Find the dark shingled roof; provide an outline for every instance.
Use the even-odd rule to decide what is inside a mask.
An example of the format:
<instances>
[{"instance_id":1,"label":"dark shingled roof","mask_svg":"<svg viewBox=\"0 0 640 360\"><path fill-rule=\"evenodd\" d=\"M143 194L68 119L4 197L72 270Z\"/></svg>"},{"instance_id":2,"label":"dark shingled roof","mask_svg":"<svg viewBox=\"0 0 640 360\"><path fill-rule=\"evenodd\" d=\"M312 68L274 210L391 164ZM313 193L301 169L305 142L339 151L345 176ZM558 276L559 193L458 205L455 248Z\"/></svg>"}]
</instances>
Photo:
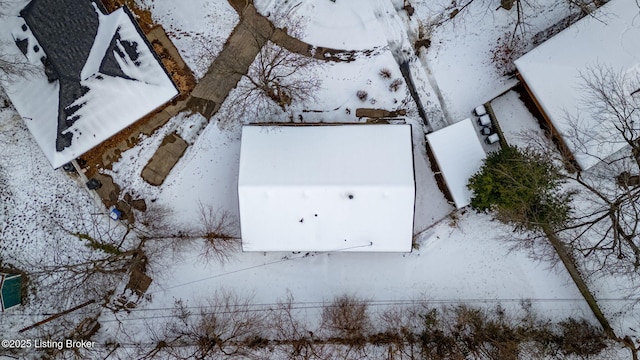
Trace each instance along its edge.
<instances>
[{"instance_id":1,"label":"dark shingled roof","mask_svg":"<svg viewBox=\"0 0 640 360\"><path fill-rule=\"evenodd\" d=\"M130 79L122 70L120 66L115 57L115 52L120 53L121 51L117 46L118 40L123 47L129 42L120 40L120 34L116 32L116 33L111 40L110 44L102 61L99 70L103 74ZM132 57L132 59L137 58L138 54L135 54L136 58Z\"/></svg>"},{"instance_id":2,"label":"dark shingled roof","mask_svg":"<svg viewBox=\"0 0 640 360\"><path fill-rule=\"evenodd\" d=\"M54 167L58 167L89 150L119 131L178 95L177 88L130 11L125 6L109 15L99 0L29 0L20 13L21 17L12 32L16 48L10 51L21 51L29 62L41 61L44 66L44 72L28 78L24 83L17 82L10 84L19 90L13 102L25 118L35 120L27 124ZM41 94L42 99L35 99L31 94Z\"/></svg>"},{"instance_id":3,"label":"dark shingled roof","mask_svg":"<svg viewBox=\"0 0 640 360\"><path fill-rule=\"evenodd\" d=\"M49 58L50 62L61 78L76 81L80 81L80 74L93 45L98 30L99 20L92 1L84 0L32 0L20 13Z\"/></svg>"},{"instance_id":4,"label":"dark shingled roof","mask_svg":"<svg viewBox=\"0 0 640 360\"><path fill-rule=\"evenodd\" d=\"M51 79L60 79L60 85L58 119L58 127L56 143L56 151L61 151L71 145L72 133L63 134L74 122L67 119L69 112L64 110L87 91L80 84L80 75L92 48L99 27L99 19L92 1L82 0L32 0L20 13L47 55L48 59L49 71L55 74ZM96 4L104 12L102 4Z\"/></svg>"}]
</instances>

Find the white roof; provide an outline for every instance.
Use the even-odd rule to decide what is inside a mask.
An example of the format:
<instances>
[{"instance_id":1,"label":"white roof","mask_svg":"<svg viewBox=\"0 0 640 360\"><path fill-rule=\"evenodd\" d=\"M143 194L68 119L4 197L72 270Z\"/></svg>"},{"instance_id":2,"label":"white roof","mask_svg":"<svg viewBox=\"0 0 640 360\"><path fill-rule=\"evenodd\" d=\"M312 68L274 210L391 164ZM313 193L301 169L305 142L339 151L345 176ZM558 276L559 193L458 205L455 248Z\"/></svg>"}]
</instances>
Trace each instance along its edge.
<instances>
[{"instance_id":1,"label":"white roof","mask_svg":"<svg viewBox=\"0 0 640 360\"><path fill-rule=\"evenodd\" d=\"M472 194L467 185L469 178L479 170L486 155L477 134L477 130L469 118L427 135L427 140L433 154L455 204L458 209L468 205L470 202Z\"/></svg>"},{"instance_id":2,"label":"white roof","mask_svg":"<svg viewBox=\"0 0 640 360\"><path fill-rule=\"evenodd\" d=\"M616 71L628 72L635 69L640 63L640 22L638 5L632 0L612 0L601 8L592 16L587 16L515 61L516 67L555 128L565 137L565 141L581 168L585 170L596 164L600 158L605 158L625 146L625 142L614 142L603 144L597 141L586 144L586 148L579 148L566 138L572 131L573 126L567 121L567 116L574 118L580 116L581 125L594 130L595 133L612 135L611 129L604 127L610 123L600 121L592 116L584 106L584 96L580 89L585 85L580 75L590 68L598 65L611 67Z\"/></svg>"},{"instance_id":3,"label":"white roof","mask_svg":"<svg viewBox=\"0 0 640 360\"><path fill-rule=\"evenodd\" d=\"M179 93L142 38L124 10L120 9L108 15L104 15L96 9L99 16L99 27L95 42L81 75L80 84L89 90L72 104L78 110L71 115L79 118L64 132L73 134L71 145L60 151L56 151L56 141L58 133L59 92L60 88L59 80L49 84L44 73L44 68L39 59L44 54L41 46L39 52L34 53L33 46L38 43L33 33L20 30L25 21L17 16L3 17L0 27L0 51L30 65L36 71L1 83L18 112L23 118L30 131L53 167L57 168L78 157L170 100ZM120 50L122 41L137 44L138 57L134 62L126 51L113 52L122 72L130 79L102 74L98 70L102 59L117 30L120 38L115 40ZM25 35L29 42L29 51L26 58L14 43L14 39L24 39Z\"/></svg>"},{"instance_id":4,"label":"white roof","mask_svg":"<svg viewBox=\"0 0 640 360\"><path fill-rule=\"evenodd\" d=\"M238 185L243 251L319 251L410 252L412 244L415 189L413 163L411 125L331 125L309 126L250 126L243 126Z\"/></svg>"}]
</instances>

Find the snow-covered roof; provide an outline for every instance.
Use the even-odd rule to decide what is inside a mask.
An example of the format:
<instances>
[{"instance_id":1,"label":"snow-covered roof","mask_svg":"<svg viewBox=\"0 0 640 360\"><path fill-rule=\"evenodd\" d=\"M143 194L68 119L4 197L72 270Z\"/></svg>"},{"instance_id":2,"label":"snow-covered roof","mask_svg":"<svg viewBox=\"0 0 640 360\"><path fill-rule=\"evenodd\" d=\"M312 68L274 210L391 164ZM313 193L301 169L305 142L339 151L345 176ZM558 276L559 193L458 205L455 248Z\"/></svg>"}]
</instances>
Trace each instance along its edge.
<instances>
[{"instance_id":1,"label":"snow-covered roof","mask_svg":"<svg viewBox=\"0 0 640 360\"><path fill-rule=\"evenodd\" d=\"M457 208L461 208L470 204L472 194L467 185L469 178L479 170L486 155L478 136L477 131L471 120L468 118L427 135L427 140L431 150L446 184L450 194Z\"/></svg>"},{"instance_id":2,"label":"snow-covered roof","mask_svg":"<svg viewBox=\"0 0 640 360\"><path fill-rule=\"evenodd\" d=\"M410 252L412 244L415 190L411 129L410 125L330 125L308 126L262 126L251 125L243 127L239 170L238 189L243 251L347 251L370 252Z\"/></svg>"},{"instance_id":3,"label":"snow-covered roof","mask_svg":"<svg viewBox=\"0 0 640 360\"><path fill-rule=\"evenodd\" d=\"M601 121L589 114L589 110L584 108L583 80L580 75L591 67L598 66L606 66L621 72L635 71L640 63L640 47L638 41L640 37L640 11L635 0L612 0L601 8L591 16L587 16L515 61L518 71L554 126L565 139L571 133L574 126L567 119L579 116L581 125L594 130L594 133L611 133L610 129L604 128L610 123ZM570 141L565 141L581 168L585 170L596 164L600 158L605 158L625 146L624 141L612 141L603 144L595 141L579 148Z\"/></svg>"},{"instance_id":4,"label":"snow-covered roof","mask_svg":"<svg viewBox=\"0 0 640 360\"><path fill-rule=\"evenodd\" d=\"M32 0L20 13L4 18L0 27L0 51L27 64L33 70L21 77L13 77L2 82L3 87L49 161L56 168L78 157L178 95L176 87L137 26L130 12L125 7L105 16L100 5L88 0Z\"/></svg>"}]
</instances>

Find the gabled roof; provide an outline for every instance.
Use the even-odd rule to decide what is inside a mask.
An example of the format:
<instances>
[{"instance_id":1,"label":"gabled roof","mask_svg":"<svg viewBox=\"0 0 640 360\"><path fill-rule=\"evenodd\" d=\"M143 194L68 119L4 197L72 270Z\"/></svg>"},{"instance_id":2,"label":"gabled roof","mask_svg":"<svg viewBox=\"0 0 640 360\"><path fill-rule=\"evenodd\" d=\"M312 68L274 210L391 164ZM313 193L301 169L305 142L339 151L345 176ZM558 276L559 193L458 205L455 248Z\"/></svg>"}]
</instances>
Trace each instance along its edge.
<instances>
[{"instance_id":1,"label":"gabled roof","mask_svg":"<svg viewBox=\"0 0 640 360\"><path fill-rule=\"evenodd\" d=\"M243 126L238 185L240 216L243 247L244 251L314 251L411 252L415 190L411 130L410 125L325 125L318 126Z\"/></svg>"},{"instance_id":2,"label":"gabled roof","mask_svg":"<svg viewBox=\"0 0 640 360\"><path fill-rule=\"evenodd\" d=\"M470 204L472 193L467 187L468 181L480 168L484 159L486 158L486 154L479 140L476 129L471 120L468 118L427 135L427 140L430 148L433 154L450 193L457 208L461 208Z\"/></svg>"},{"instance_id":3,"label":"gabled roof","mask_svg":"<svg viewBox=\"0 0 640 360\"><path fill-rule=\"evenodd\" d=\"M52 165L56 168L79 156L175 97L178 91L129 11L124 7L106 16L100 3L87 0L33 0L19 12L21 16L7 17L0 26L0 32L8 44L2 44L4 53L14 54L22 52L24 61L38 70L24 77L2 83L8 95Z\"/></svg>"},{"instance_id":4,"label":"gabled roof","mask_svg":"<svg viewBox=\"0 0 640 360\"><path fill-rule=\"evenodd\" d=\"M593 116L585 106L583 92L584 82L580 74L586 72L590 67L603 66L611 67L614 71L626 72L631 71L635 73L640 62L640 11L635 0L612 0L590 16L587 16L515 61L517 69L551 122L561 135L566 138L573 132L574 125L567 119L579 117L583 126L601 134L612 134L609 123ZM579 148L565 138L566 143L583 171L599 162L599 158L605 158L624 147L626 143L612 139L605 139L605 143L593 141Z\"/></svg>"}]
</instances>

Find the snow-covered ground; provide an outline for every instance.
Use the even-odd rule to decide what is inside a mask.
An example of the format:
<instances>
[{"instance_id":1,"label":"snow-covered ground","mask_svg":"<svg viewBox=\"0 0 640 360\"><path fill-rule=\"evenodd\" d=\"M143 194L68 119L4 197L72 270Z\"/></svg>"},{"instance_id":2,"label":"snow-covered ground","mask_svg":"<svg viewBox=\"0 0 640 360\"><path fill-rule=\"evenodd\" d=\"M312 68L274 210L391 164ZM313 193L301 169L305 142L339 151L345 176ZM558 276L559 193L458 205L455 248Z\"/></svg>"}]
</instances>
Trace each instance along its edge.
<instances>
[{"instance_id":1,"label":"snow-covered ground","mask_svg":"<svg viewBox=\"0 0 640 360\"><path fill-rule=\"evenodd\" d=\"M371 4L377 1L357 0L339 2L325 1L293 1L259 0L254 2L258 10L271 18L286 20L301 18L305 19L304 26L304 32L302 40L317 46L349 50L364 50L387 46L387 39Z\"/></svg>"},{"instance_id":2,"label":"snow-covered ground","mask_svg":"<svg viewBox=\"0 0 640 360\"><path fill-rule=\"evenodd\" d=\"M513 32L516 16L515 7L511 12L497 7L495 3L487 1L474 1L473 4L445 23L435 29L425 26L431 34L431 44L426 56L429 67L440 91L449 122L459 121L469 116L473 108L497 96L516 84L517 80L512 77L502 75L504 68L498 69L493 60L493 54L505 38L509 38ZM568 15L567 1L541 1L528 2L523 6L525 27L530 38L522 37L520 54L531 48L531 36L553 25ZM428 25L428 19L433 19L440 8L436 2L423 0L412 2L416 10L414 18Z\"/></svg>"},{"instance_id":3,"label":"snow-covered ground","mask_svg":"<svg viewBox=\"0 0 640 360\"><path fill-rule=\"evenodd\" d=\"M557 320L570 316L592 319L590 311L563 268L549 268L548 264L531 261L525 252L510 251L503 238L510 236L510 228L493 220L488 216L467 212L455 220L441 222L421 235L418 241L420 248L409 254L371 253L254 253L240 254L225 264L207 263L196 253L187 256L168 271L164 270L163 281L155 283L149 290L154 299L150 307L171 307L174 298L196 299L211 293L216 288L232 289L239 293L253 293L255 303L274 303L285 296L289 290L298 302L330 302L336 294L351 293L373 301L390 300L407 300L424 298L436 301L455 303L468 301L475 304L513 304L517 307L521 299L531 299L535 309L548 318ZM168 263L170 259L157 261L159 265ZM481 230L491 229L490 237Z\"/></svg>"},{"instance_id":4,"label":"snow-covered ground","mask_svg":"<svg viewBox=\"0 0 640 360\"><path fill-rule=\"evenodd\" d=\"M181 254L178 263L171 258L152 260L151 273L155 280L150 289L151 302L141 304L142 308L170 308L176 299L198 299L221 287L253 295L256 303L274 303L289 291L300 302L325 302L344 292L355 293L370 300L427 298L452 302L461 301L514 304L523 299L532 299L535 309L553 319L575 316L594 320L592 315L565 271L530 260L526 252L510 251L504 241L511 229L484 216L470 212L436 223L453 209L446 201L436 185L425 153L424 138L419 120L408 120L414 125L414 137L417 193L416 232L426 230L418 236L419 249L410 254L352 254L330 253L295 254L289 253L239 253L226 264L208 263L202 260L199 245ZM367 11L375 11L366 3L328 2L327 4L304 2L290 11L309 18L319 7L340 10L340 15L331 21L321 17L307 26L305 39L315 45L357 49L384 47L381 51L369 56L362 56L352 63L331 63L318 69L323 82L312 112L301 113L306 121L355 121L354 108L365 106L393 110L402 106L408 108L412 117L417 119L413 102L404 101L408 93L404 85L397 93L389 92L386 80L378 75L382 68L389 68L395 77L401 77L398 66L379 30L369 31L381 26ZM238 126L220 127L213 123L208 126L159 188L128 180L139 171L155 148L150 139L123 155L113 174L116 181L144 189L143 194L154 199L157 206L171 207L176 226L197 223L198 203L227 211L237 216L237 175L240 143ZM450 71L443 67L445 62L457 69L458 55L446 53L450 48L468 52L467 33L454 26L448 38L443 35L434 51L438 52L434 75L447 86L456 87L453 77L479 73L467 78L469 85L459 103L448 95L446 105L452 110L457 103L456 118L466 115L474 106L507 89L513 83L502 78L487 64L466 67L465 59L460 60L462 70ZM351 35L337 40L324 34L330 21L340 22L341 33ZM276 1L257 6L265 13L278 10ZM368 92L368 103L363 103L356 95L358 89ZM476 43L476 52L488 48L485 43ZM171 20L156 12L154 16L161 22ZM190 48L181 48L184 57L189 57ZM479 30L474 36L482 36Z\"/></svg>"},{"instance_id":5,"label":"snow-covered ground","mask_svg":"<svg viewBox=\"0 0 640 360\"><path fill-rule=\"evenodd\" d=\"M381 18L373 16L365 25L355 19L362 17L354 10L351 14L351 30L346 33L355 35L344 48L357 50L380 49L369 55L361 54L353 63L335 62L322 64L313 68L316 77L323 81L311 101L293 106L292 115L295 120L301 115L305 122L359 122L355 115L357 108L375 108L391 110L406 109L409 115L408 123L412 124L417 193L414 231L419 232L446 216L453 209L438 189L426 155L423 130L414 104L395 59L387 43L388 36L380 30L370 33L365 30L376 25L375 20ZM122 187L148 198L157 199L156 205L172 208L177 222L188 224L197 219L198 204L228 211L237 216L237 177L240 143L240 119L231 124L214 122L204 130L172 171L159 189L146 184L138 175L161 141L161 136L180 126L182 122L197 122L199 115L187 116L181 114L167 125L155 137L144 140L141 145L126 152L110 173ZM155 0L151 9L153 15L166 29L185 16L176 10L169 16L165 14L165 7L171 9L171 2ZM197 57L199 49L193 43L185 44L176 40L176 45L184 58ZM289 11L284 4L268 3L256 5L266 14L272 11ZM325 29L312 22L304 27L306 36L321 36ZM389 88L393 79L401 79L401 84L396 91ZM314 8L310 3L305 6L295 6L292 11L299 12L306 8ZM220 30L222 34L231 32L232 23L227 23L228 28ZM358 91L366 92L366 100L361 100L357 95ZM274 117L273 121L289 121L285 113L281 118ZM390 76L385 78L379 74L383 70L389 70ZM228 114L233 112L224 106L219 113ZM324 43L324 46L341 47L338 43ZM373 8L361 4L367 12L374 12ZM323 10L325 14L336 9L329 7ZM357 9L359 5L355 3L350 5L351 9ZM228 98L235 97L234 89ZM309 12L305 17L312 18Z\"/></svg>"},{"instance_id":6,"label":"snow-covered ground","mask_svg":"<svg viewBox=\"0 0 640 360\"><path fill-rule=\"evenodd\" d=\"M533 311L543 319L561 320L570 316L594 321L593 316L574 284L562 267L550 268L548 264L531 261L525 251L509 251L504 238L510 236L510 228L482 215L466 212L454 220L441 222L421 235L419 239L420 249L409 254L373 253L241 253L225 264L207 262L198 254L202 247L195 243L191 253L185 252L177 259L171 256L154 260L154 282L148 292L153 300L126 316L117 316L127 334L134 334L137 341L148 340L144 334L147 324L155 317L168 316L176 300L182 299L192 306L223 289L252 298L252 303L265 307L274 306L290 293L298 304L313 305L330 303L335 296L346 293L370 300L374 308L379 304L409 305L416 299L442 305L464 304L490 308L499 304L513 314L520 310L522 301L531 301ZM110 316L104 316L105 336L113 335L116 329L110 326L116 323ZM311 311L310 317L317 315Z\"/></svg>"},{"instance_id":7,"label":"snow-covered ground","mask_svg":"<svg viewBox=\"0 0 640 360\"><path fill-rule=\"evenodd\" d=\"M78 178L53 169L27 129L23 121L13 109L0 107L0 198L0 266L13 268L28 273L29 288L22 305L0 316L0 327L5 337L18 338L17 330L42 320L49 315L69 308L91 299L98 294L104 294L108 289L93 289L94 283L75 284L61 279L70 279L58 272L66 265L89 261L102 256L101 252L88 247L88 241L71 233L76 232L96 236L94 230L100 227L105 237L121 235L123 229L119 223L109 220L104 206L97 202ZM101 311L97 305L83 309L84 316L96 315ZM47 329L61 325L59 321L52 321L41 328ZM79 321L81 316L70 315L64 321ZM24 334L33 337L40 332L40 328ZM110 280L112 285L119 280L119 276ZM5 101L0 94L0 106Z\"/></svg>"},{"instance_id":8,"label":"snow-covered ground","mask_svg":"<svg viewBox=\"0 0 640 360\"><path fill-rule=\"evenodd\" d=\"M187 64L198 79L202 77L213 60L220 51L224 43L239 19L237 14L227 1L189 0L188 4L167 0L138 0L141 6L151 11L153 20L161 24Z\"/></svg>"},{"instance_id":9,"label":"snow-covered ground","mask_svg":"<svg viewBox=\"0 0 640 360\"><path fill-rule=\"evenodd\" d=\"M515 312L522 300L530 300L534 309L543 317L557 321L572 316L595 323L595 319L564 268L532 260L526 250L509 250L512 238L511 229L485 215L463 210L447 217L453 210L438 188L426 155L422 122L404 84L396 91L389 91L389 80L379 75L381 69L388 68L392 74L391 79L400 78L397 49L403 49L405 44L394 48L386 16L380 16L390 9L383 1L300 1L290 3L264 0L256 4L263 14L282 10L309 19L304 39L314 45L356 50L377 49L369 55L361 55L355 62L326 64L317 69L322 84L316 95L317 102L300 107L294 107L293 112L308 121L356 122L355 109L361 107L408 110L407 122L413 125L414 157L417 190L414 229L419 249L407 254L333 253L237 253L224 264L203 259L201 244L192 244L151 258L148 271L153 280L147 295L130 314L103 311L98 339L117 339L125 334L139 340L146 338L146 324L139 312L165 316L178 299L194 304L222 288L253 296L252 303L272 304L291 293L297 302L325 303L344 293L354 294L373 301L425 299L446 304L466 303L483 306L501 305ZM109 173L122 188L146 199L150 210L167 207L172 211L166 219L171 227L178 229L197 226L199 206L208 206L238 216L237 179L240 144L239 126L221 126L213 120L198 137L159 188L147 184L138 176L164 136L185 123L202 123L200 115L179 114L153 136L142 140L135 148L123 153L121 159ZM495 69L490 57L499 37L513 28L514 15L479 1L451 21L432 31L431 46L420 61L408 53L413 65L422 64L425 72L416 71L425 107L431 105L451 123L469 117L472 109L509 89L516 82ZM210 41L216 54L238 20L226 1L193 1L178 4L170 0L144 0L156 21L163 25L187 62L200 78L211 61L203 61L203 41ZM82 203L85 209L92 204L82 186L51 170L44 158L30 162L40 165L12 174L15 188L23 192L19 201L37 208L52 208L56 198L73 199L72 204ZM540 1L527 9L530 32L548 27L567 15L567 9L553 1ZM11 112L8 129L18 129L17 138L7 138L7 147L17 161L24 160L24 152L37 157L24 139L30 136ZM404 14L398 15L409 27L409 39L417 33L418 22L433 18L441 8L434 1L414 1L416 13L410 20ZM621 320L637 317L626 307L606 307L620 302L603 300L602 304L608 311L621 311L611 324L628 332L629 323ZM509 92L499 112L517 116L521 125L531 122L519 105L513 105ZM43 187L36 181L27 181L29 171L42 175ZM603 283L594 292L604 300L609 290ZM73 214L77 211L63 201L64 206L55 212ZM40 188L57 189L45 196L33 196ZM356 94L360 90L367 91L367 100L361 101ZM36 231L40 220L24 220L36 222L25 231ZM3 257L18 250L1 247ZM59 190L50 184L72 184ZM43 241L44 236L28 238L30 242ZM397 9L402 1L389 1ZM26 248L41 248L48 242ZM510 135L516 127L507 126ZM27 307L17 311L32 311Z\"/></svg>"},{"instance_id":10,"label":"snow-covered ground","mask_svg":"<svg viewBox=\"0 0 640 360\"><path fill-rule=\"evenodd\" d=\"M525 148L533 143L541 144L546 139L543 131L540 126L538 119L535 118L520 99L520 95L516 92L511 90L503 95L491 101L491 106L507 142L511 145Z\"/></svg>"}]
</instances>

